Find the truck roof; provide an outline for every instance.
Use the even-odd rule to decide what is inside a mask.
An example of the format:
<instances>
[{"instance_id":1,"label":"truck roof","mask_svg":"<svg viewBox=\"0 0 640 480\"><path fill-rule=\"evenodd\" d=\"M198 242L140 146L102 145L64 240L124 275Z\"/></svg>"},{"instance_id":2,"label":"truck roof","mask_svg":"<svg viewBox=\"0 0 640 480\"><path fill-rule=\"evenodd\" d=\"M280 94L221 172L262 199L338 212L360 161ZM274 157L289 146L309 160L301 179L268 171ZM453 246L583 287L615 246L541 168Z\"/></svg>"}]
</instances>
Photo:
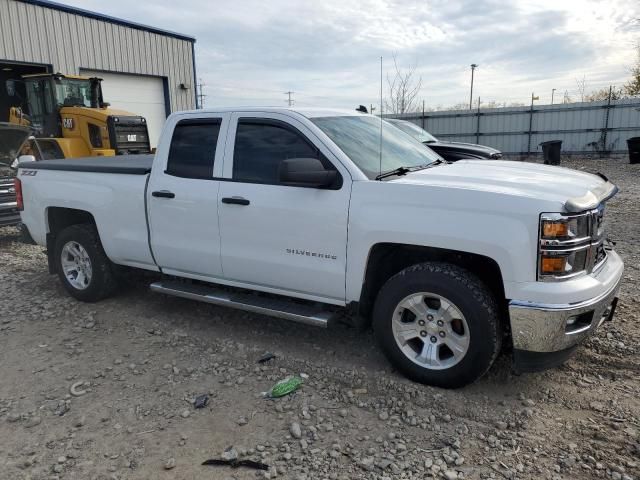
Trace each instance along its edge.
<instances>
[{"instance_id":1,"label":"truck roof","mask_svg":"<svg viewBox=\"0 0 640 480\"><path fill-rule=\"evenodd\" d=\"M303 108L291 107L258 106L244 106L240 107L210 107L202 109L179 113L218 113L241 112L264 112L281 113L285 114L293 112L304 116L308 118L342 116L351 116L366 115L355 110L343 109L305 107Z\"/></svg>"}]
</instances>

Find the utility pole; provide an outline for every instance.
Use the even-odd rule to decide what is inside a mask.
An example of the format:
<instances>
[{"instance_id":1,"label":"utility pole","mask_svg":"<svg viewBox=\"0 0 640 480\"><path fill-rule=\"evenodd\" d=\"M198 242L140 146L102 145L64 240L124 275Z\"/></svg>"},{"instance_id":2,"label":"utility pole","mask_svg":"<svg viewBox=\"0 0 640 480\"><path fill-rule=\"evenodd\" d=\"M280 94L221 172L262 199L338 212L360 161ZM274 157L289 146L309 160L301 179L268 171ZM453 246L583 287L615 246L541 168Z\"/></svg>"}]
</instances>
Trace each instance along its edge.
<instances>
[{"instance_id":1,"label":"utility pole","mask_svg":"<svg viewBox=\"0 0 640 480\"><path fill-rule=\"evenodd\" d=\"M534 108L533 110L535 100L539 100L539 97L534 95L534 92L532 92L531 96L531 100L530 113L529 120L528 141L527 154L528 156L531 152L532 129L533 124L533 120Z\"/></svg>"},{"instance_id":2,"label":"utility pole","mask_svg":"<svg viewBox=\"0 0 640 480\"><path fill-rule=\"evenodd\" d=\"M284 100L288 102L288 106L291 107L293 106L295 101L294 100L292 97L292 95L296 92L291 91L284 92L284 94L288 96L288 100Z\"/></svg>"},{"instance_id":3,"label":"utility pole","mask_svg":"<svg viewBox=\"0 0 640 480\"><path fill-rule=\"evenodd\" d=\"M471 77L470 96L469 109L471 110L472 109L473 99L473 95L474 75L474 70L479 66L475 63L470 65L471 67Z\"/></svg>"},{"instance_id":4,"label":"utility pole","mask_svg":"<svg viewBox=\"0 0 640 480\"><path fill-rule=\"evenodd\" d=\"M553 88L552 91L551 101L551 105L555 104L554 103L554 94L556 90L556 88Z\"/></svg>"},{"instance_id":5,"label":"utility pole","mask_svg":"<svg viewBox=\"0 0 640 480\"><path fill-rule=\"evenodd\" d=\"M372 113L376 110L376 106L375 108L371 102L370 107L369 113L372 115L374 114Z\"/></svg>"},{"instance_id":6,"label":"utility pole","mask_svg":"<svg viewBox=\"0 0 640 480\"><path fill-rule=\"evenodd\" d=\"M208 96L203 93L203 87L207 86L202 81L202 79L199 79L199 83L196 86L197 92L198 103L197 108L202 109L204 108L204 99Z\"/></svg>"},{"instance_id":7,"label":"utility pole","mask_svg":"<svg viewBox=\"0 0 640 480\"><path fill-rule=\"evenodd\" d=\"M482 98L478 97L477 108L477 113L476 118L477 116L476 133L476 144L479 144L480 130L480 115L481 99Z\"/></svg>"}]
</instances>

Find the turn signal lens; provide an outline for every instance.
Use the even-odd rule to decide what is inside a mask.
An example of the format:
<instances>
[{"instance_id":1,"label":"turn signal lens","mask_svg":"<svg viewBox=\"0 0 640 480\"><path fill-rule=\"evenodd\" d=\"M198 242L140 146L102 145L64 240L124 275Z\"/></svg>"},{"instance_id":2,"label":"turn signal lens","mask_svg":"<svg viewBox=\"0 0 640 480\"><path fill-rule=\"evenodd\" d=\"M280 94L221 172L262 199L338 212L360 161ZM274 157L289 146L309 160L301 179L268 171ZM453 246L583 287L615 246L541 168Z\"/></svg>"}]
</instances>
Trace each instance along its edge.
<instances>
[{"instance_id":1,"label":"turn signal lens","mask_svg":"<svg viewBox=\"0 0 640 480\"><path fill-rule=\"evenodd\" d=\"M565 222L554 222L544 221L543 224L543 238L564 238L569 236L569 224Z\"/></svg>"},{"instance_id":2,"label":"turn signal lens","mask_svg":"<svg viewBox=\"0 0 640 480\"><path fill-rule=\"evenodd\" d=\"M541 260L541 274L560 274L564 273L566 268L567 262L567 257L563 257L553 256L554 257L543 256Z\"/></svg>"}]
</instances>

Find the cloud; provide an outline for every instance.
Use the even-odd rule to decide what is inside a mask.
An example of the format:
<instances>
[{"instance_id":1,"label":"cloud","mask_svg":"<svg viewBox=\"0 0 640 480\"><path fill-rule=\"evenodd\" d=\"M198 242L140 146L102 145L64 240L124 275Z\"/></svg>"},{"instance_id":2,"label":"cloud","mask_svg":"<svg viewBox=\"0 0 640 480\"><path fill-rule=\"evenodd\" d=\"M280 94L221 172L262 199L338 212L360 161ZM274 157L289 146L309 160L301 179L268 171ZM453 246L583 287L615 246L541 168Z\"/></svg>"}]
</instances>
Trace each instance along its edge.
<instances>
[{"instance_id":1,"label":"cloud","mask_svg":"<svg viewBox=\"0 0 640 480\"><path fill-rule=\"evenodd\" d=\"M379 58L383 55L385 72L390 70L392 53L396 51L400 65L415 65L423 80L421 96L431 105L446 105L468 100L469 63L478 63L475 92L486 100L526 101L533 90L544 99L554 89L576 91L576 79L585 76L588 88L599 88L610 83L622 84L628 76L628 66L635 61L634 42L640 41L640 29L634 20L640 17L640 3L621 0L610 0L605 4L596 0L521 0L514 2L499 0L403 0L381 0L302 2L283 0L192 1L178 4L168 0L112 0L107 3L96 0L67 0L69 4L195 36L198 74L206 82L207 105L256 104L284 105L284 91L293 90L299 105L354 107L359 104L379 103Z\"/></svg>"}]
</instances>

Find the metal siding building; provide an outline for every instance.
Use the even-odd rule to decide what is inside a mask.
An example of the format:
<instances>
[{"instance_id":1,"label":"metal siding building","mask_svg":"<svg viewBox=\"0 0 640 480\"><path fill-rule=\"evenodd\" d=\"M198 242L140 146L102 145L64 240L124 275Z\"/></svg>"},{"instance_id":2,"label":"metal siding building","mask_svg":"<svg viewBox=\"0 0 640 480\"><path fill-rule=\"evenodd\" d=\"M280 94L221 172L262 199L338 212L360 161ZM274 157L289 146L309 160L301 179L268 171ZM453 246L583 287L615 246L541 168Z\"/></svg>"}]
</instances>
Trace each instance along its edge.
<instances>
[{"instance_id":1,"label":"metal siding building","mask_svg":"<svg viewBox=\"0 0 640 480\"><path fill-rule=\"evenodd\" d=\"M172 111L196 108L194 38L44 0L0 0L0 69L6 74L15 66L15 71L32 73L27 69L34 68L53 73L95 75L102 77L105 100L115 106L147 117L153 144L166 117Z\"/></svg>"}]
</instances>

